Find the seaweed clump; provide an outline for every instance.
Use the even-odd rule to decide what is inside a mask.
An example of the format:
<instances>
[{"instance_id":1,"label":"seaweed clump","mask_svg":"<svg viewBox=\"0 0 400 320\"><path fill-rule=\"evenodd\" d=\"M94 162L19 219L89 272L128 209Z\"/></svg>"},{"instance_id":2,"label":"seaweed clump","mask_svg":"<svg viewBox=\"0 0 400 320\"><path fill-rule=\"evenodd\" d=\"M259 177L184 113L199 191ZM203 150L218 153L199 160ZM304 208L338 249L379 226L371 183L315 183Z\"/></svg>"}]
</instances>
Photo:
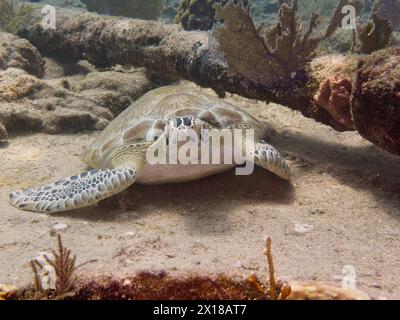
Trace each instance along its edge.
<instances>
[{"instance_id":1,"label":"seaweed clump","mask_svg":"<svg viewBox=\"0 0 400 320\"><path fill-rule=\"evenodd\" d=\"M8 32L15 34L24 26L32 22L33 18L33 10L32 6L23 3L19 4L15 4L13 0L0 0L0 31Z\"/></svg>"}]
</instances>

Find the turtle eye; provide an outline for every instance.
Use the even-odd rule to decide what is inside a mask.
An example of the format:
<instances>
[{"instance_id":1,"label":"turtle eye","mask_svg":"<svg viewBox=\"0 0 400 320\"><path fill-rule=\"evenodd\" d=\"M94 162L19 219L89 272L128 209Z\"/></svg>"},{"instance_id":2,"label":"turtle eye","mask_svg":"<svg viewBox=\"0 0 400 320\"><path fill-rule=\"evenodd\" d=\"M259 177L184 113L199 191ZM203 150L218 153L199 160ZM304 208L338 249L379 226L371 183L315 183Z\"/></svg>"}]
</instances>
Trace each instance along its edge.
<instances>
[{"instance_id":1,"label":"turtle eye","mask_svg":"<svg viewBox=\"0 0 400 320\"><path fill-rule=\"evenodd\" d=\"M192 118L190 117L184 117L183 120L184 125L188 127L190 127L192 124Z\"/></svg>"}]
</instances>

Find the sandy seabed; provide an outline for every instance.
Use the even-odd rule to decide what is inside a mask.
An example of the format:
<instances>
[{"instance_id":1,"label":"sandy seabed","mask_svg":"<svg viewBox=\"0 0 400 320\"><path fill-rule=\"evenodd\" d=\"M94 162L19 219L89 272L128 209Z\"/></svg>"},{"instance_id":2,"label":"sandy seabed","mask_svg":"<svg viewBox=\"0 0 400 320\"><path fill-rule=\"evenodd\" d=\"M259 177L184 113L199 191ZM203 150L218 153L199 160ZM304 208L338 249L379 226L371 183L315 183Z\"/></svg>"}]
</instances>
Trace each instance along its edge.
<instances>
[{"instance_id":1,"label":"sandy seabed","mask_svg":"<svg viewBox=\"0 0 400 320\"><path fill-rule=\"evenodd\" d=\"M247 276L251 271L266 277L266 264L263 252L265 237L271 236L277 275L284 279L329 281L340 285L345 265L355 267L357 287L375 297L400 298L400 160L377 148L354 133L340 133L279 105L259 103L234 96L227 99L267 123L270 128L270 142L284 153L292 167L293 177L290 183L281 180L264 170L257 168L252 176L235 176L234 170L187 184L152 186L135 185L124 192L94 207L53 215L49 215L20 211L8 205L8 192L23 188L36 186L78 173L87 167L78 159L80 153L98 133L67 135L36 134L11 137L9 145L0 147L0 283L23 285L31 281L31 273L26 263L41 251L49 251L57 242L50 232L55 223L69 225L62 233L64 244L78 256L78 262L93 259L99 260L84 267L88 272L121 276L144 270L157 271L164 270L174 275L193 273L225 273L239 277Z\"/></svg>"}]
</instances>

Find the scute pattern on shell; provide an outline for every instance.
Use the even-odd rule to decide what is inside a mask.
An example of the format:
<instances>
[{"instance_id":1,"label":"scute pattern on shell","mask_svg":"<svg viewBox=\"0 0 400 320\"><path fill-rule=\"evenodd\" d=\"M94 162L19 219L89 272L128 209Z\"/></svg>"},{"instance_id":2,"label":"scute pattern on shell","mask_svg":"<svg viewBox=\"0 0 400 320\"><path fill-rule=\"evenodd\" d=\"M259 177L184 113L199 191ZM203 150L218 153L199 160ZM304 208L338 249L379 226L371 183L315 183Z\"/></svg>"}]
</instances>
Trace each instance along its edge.
<instances>
[{"instance_id":1,"label":"scute pattern on shell","mask_svg":"<svg viewBox=\"0 0 400 320\"><path fill-rule=\"evenodd\" d=\"M83 153L81 157L84 162L93 167L100 167L104 156L110 150L114 148L125 144L134 142L138 143L148 141L149 138L158 138L152 135L150 130L159 129L163 130L166 122L170 118L189 115L198 117L203 120L220 129L237 124L247 123L248 127L255 129L256 138L262 138L265 132L265 126L249 114L217 97L207 94L201 90L186 86L179 85L177 86L169 86L158 88L147 93L140 98L114 120Z\"/></svg>"}]
</instances>

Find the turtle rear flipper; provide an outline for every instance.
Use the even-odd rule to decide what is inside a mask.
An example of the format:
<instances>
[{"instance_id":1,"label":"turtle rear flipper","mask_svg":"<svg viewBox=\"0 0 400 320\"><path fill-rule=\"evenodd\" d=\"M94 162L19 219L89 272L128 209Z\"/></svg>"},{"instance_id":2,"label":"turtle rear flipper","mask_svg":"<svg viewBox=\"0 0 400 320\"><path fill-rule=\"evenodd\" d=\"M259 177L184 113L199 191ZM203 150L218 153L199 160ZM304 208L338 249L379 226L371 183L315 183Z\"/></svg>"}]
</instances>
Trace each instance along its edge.
<instances>
[{"instance_id":1,"label":"turtle rear flipper","mask_svg":"<svg viewBox=\"0 0 400 320\"><path fill-rule=\"evenodd\" d=\"M10 193L10 201L12 205L20 209L29 211L51 213L60 212L85 207L93 204L120 192L133 184L136 176L136 172L133 167L127 167L125 168L120 168L100 170L93 170L81 173L80 175L64 179L43 187L14 192Z\"/></svg>"}]
</instances>

